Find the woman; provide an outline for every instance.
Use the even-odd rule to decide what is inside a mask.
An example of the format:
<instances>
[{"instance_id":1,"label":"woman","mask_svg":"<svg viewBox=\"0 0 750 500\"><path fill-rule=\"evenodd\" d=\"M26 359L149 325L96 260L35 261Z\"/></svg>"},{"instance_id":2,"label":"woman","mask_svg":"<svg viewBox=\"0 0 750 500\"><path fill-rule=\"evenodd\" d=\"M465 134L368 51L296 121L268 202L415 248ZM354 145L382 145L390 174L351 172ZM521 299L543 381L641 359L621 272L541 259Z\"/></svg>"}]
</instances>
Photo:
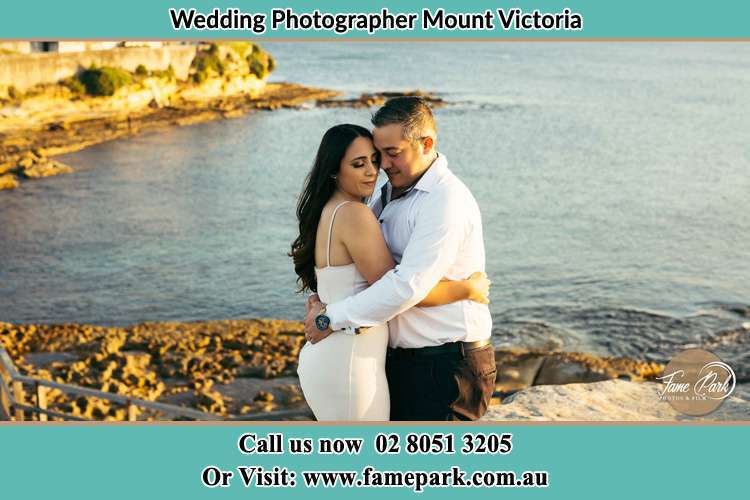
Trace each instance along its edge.
<instances>
[{"instance_id":1,"label":"woman","mask_svg":"<svg viewBox=\"0 0 750 500\"><path fill-rule=\"evenodd\" d=\"M306 180L297 208L300 234L292 245L291 251L301 291L309 290L318 293L323 302L332 303L357 293L376 281L395 265L374 215L362 201L374 192L379 170L379 162L370 131L360 126L342 123L326 131L319 148L313 167ZM388 420L390 408L388 387L385 371L385 359L388 342L388 324L382 324L355 336L336 331L318 344L305 344L300 353L298 373L305 398L318 420ZM466 281L441 281L418 306L427 307L465 300L488 303L489 282L483 273L475 273Z\"/></svg>"}]
</instances>

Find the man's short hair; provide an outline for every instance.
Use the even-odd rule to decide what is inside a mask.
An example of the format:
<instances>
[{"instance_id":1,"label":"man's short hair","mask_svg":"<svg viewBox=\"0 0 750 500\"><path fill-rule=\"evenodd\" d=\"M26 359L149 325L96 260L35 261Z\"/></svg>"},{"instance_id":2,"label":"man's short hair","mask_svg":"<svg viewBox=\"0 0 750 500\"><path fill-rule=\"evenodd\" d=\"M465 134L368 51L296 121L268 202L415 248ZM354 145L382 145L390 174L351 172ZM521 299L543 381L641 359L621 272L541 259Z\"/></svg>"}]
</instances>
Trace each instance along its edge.
<instances>
[{"instance_id":1,"label":"man's short hair","mask_svg":"<svg viewBox=\"0 0 750 500\"><path fill-rule=\"evenodd\" d=\"M431 109L424 98L417 96L404 96L389 99L372 117L371 121L375 128L393 124L401 124L404 128L403 137L412 142L416 141L428 135L436 135L437 129Z\"/></svg>"}]
</instances>

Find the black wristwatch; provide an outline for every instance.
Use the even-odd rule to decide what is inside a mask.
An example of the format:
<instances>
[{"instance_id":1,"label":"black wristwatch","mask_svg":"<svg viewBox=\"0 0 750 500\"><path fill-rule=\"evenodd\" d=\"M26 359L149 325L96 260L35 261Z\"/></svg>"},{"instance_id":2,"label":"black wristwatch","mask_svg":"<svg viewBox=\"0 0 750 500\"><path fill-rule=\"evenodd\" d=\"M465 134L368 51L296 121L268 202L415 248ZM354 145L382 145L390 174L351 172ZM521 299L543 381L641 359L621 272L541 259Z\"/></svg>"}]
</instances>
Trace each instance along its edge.
<instances>
[{"instance_id":1,"label":"black wristwatch","mask_svg":"<svg viewBox=\"0 0 750 500\"><path fill-rule=\"evenodd\" d=\"M330 322L330 317L326 315L326 308L325 305L315 318L315 324L318 330L322 332L327 330L330 326L331 320Z\"/></svg>"}]
</instances>

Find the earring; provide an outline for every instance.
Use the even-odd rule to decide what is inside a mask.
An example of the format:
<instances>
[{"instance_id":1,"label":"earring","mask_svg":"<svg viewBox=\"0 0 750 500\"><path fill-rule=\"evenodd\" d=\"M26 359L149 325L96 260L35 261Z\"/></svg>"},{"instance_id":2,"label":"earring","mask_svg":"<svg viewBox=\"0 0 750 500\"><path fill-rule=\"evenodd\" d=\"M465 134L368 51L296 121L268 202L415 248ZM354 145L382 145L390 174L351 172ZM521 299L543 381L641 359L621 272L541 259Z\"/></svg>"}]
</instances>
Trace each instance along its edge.
<instances>
[{"instance_id":1,"label":"earring","mask_svg":"<svg viewBox=\"0 0 750 500\"><path fill-rule=\"evenodd\" d=\"M331 179L335 180L337 179L337 175L331 175Z\"/></svg>"}]
</instances>

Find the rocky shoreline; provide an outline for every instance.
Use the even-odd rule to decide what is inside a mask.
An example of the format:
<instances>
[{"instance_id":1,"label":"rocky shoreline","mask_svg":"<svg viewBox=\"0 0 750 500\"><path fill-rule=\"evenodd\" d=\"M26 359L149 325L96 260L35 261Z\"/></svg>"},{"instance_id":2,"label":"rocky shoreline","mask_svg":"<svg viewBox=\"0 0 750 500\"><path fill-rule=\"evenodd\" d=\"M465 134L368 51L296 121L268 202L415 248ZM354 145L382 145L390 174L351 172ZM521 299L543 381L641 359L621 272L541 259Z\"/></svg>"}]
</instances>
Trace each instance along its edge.
<instances>
[{"instance_id":1,"label":"rocky shoreline","mask_svg":"<svg viewBox=\"0 0 750 500\"><path fill-rule=\"evenodd\" d=\"M93 111L83 110L60 116L39 115L15 124L0 120L0 186L17 184L18 179L35 178L70 172L71 168L48 157L77 151L96 144L170 126L180 126L212 120L237 117L252 111L299 107L306 102L320 100L329 100L338 95L336 91L309 87L288 83L270 83L258 94L243 93L204 100L185 100L172 104L146 106L140 109L115 111L104 109Z\"/></svg>"},{"instance_id":2,"label":"rocky shoreline","mask_svg":"<svg viewBox=\"0 0 750 500\"><path fill-rule=\"evenodd\" d=\"M181 405L217 414L226 418L261 417L264 413L280 410L305 410L306 406L296 375L298 353L304 342L302 323L292 321L259 319L215 321L191 323L146 323L125 327L111 327L77 324L45 325L0 323L0 343L8 352L22 374L148 400ZM525 349L498 349L496 353L498 377L493 405L498 405L508 396L533 386L596 382L617 379L638 382L652 380L661 373L664 365L621 358L599 357L583 353L549 352ZM122 420L125 416L125 409L109 402L70 398L53 389L47 396L49 408L95 420ZM158 415L143 415L142 419L160 419Z\"/></svg>"},{"instance_id":3,"label":"rocky shoreline","mask_svg":"<svg viewBox=\"0 0 750 500\"><path fill-rule=\"evenodd\" d=\"M261 89L228 93L212 88L210 80L202 85L210 90L198 91L191 87L166 103L154 98L160 94L154 87L142 96L121 96L117 98L96 98L84 99L88 104L73 105L64 98L51 98L37 109L23 117L7 118L0 113L0 190L17 188L23 180L34 179L72 172L73 168L50 157L77 151L96 144L167 127L188 125L212 120L235 118L256 111L268 111L285 108L299 109L307 106L364 108L381 105L388 98L399 95L422 95L437 107L446 103L433 94L420 91L367 93L355 98L339 98L340 91L309 87L292 83L264 83ZM133 107L127 103L137 98L141 106ZM53 112L58 104L64 108L59 112ZM64 109L70 103L70 109Z\"/></svg>"},{"instance_id":4,"label":"rocky shoreline","mask_svg":"<svg viewBox=\"0 0 750 500\"><path fill-rule=\"evenodd\" d=\"M165 127L186 125L212 120L238 117L250 112L283 108L334 107L366 108L381 105L388 98L403 95L422 95L436 107L446 104L442 99L430 93L420 91L367 93L353 98L342 98L336 90L309 87L292 83L268 83L268 78L277 66L274 57L256 44L247 42L223 42L196 46L189 67L180 67L179 73L170 65L165 69L148 69L141 63L131 71L120 67L82 64L95 56L82 54L74 74L55 82L38 83L22 92L10 82L0 83L0 190L19 188L24 181L73 172L73 168L51 158L57 155L74 152L96 144ZM132 52L114 52L109 56L121 59Z\"/></svg>"}]
</instances>

